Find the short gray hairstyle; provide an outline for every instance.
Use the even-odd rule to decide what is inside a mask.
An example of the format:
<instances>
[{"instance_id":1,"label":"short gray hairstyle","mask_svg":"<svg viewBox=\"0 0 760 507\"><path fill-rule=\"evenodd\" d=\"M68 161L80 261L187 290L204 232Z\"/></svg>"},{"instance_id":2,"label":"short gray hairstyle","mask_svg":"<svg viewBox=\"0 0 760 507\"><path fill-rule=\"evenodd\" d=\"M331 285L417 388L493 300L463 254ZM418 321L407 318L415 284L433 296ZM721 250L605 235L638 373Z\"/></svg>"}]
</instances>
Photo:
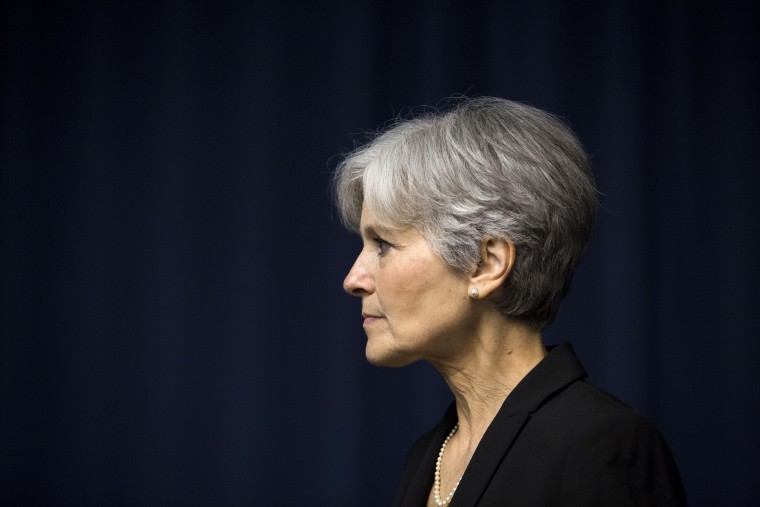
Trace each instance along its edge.
<instances>
[{"instance_id":1,"label":"short gray hairstyle","mask_svg":"<svg viewBox=\"0 0 760 507\"><path fill-rule=\"evenodd\" d=\"M334 186L336 201L343 223L358 232L362 206L366 205L380 220L398 227L413 227L421 232L435 253L459 273L471 273L479 265L481 240L486 235L512 242L516 248L516 260L511 272L494 301L505 316L544 327L553 321L570 286L573 273L591 236L597 208L596 188L588 157L572 131L560 120L540 109L499 98L462 99L453 109L397 121L387 130L343 158L335 171Z\"/></svg>"}]
</instances>

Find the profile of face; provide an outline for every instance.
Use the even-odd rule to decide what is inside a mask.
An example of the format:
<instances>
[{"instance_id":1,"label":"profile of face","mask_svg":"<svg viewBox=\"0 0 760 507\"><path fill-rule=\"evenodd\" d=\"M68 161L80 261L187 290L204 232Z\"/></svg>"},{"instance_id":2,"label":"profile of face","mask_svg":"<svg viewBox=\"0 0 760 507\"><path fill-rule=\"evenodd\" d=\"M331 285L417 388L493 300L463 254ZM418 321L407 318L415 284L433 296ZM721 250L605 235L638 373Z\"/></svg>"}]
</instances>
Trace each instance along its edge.
<instances>
[{"instance_id":1,"label":"profile of face","mask_svg":"<svg viewBox=\"0 0 760 507\"><path fill-rule=\"evenodd\" d=\"M387 366L402 366L420 359L426 359L434 363L453 357L464 343L468 330L472 330L475 314L468 296L469 278L453 269L435 253L421 233L412 227L400 230L381 223L365 205L361 213L360 230L363 247L344 281L344 289L350 294L361 298L364 329L367 335L366 356L371 364Z\"/></svg>"}]
</instances>

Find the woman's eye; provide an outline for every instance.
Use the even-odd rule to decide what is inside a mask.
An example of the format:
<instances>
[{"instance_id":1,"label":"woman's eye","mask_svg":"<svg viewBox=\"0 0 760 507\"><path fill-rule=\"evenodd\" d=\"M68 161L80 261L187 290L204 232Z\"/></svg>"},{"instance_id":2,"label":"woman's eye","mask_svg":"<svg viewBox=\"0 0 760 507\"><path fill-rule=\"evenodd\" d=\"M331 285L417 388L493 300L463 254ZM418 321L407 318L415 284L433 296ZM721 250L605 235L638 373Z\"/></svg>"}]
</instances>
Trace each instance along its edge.
<instances>
[{"instance_id":1,"label":"woman's eye","mask_svg":"<svg viewBox=\"0 0 760 507\"><path fill-rule=\"evenodd\" d=\"M392 245L386 241L380 238L374 238L373 240L376 244L378 247L378 254L381 255L385 254Z\"/></svg>"}]
</instances>

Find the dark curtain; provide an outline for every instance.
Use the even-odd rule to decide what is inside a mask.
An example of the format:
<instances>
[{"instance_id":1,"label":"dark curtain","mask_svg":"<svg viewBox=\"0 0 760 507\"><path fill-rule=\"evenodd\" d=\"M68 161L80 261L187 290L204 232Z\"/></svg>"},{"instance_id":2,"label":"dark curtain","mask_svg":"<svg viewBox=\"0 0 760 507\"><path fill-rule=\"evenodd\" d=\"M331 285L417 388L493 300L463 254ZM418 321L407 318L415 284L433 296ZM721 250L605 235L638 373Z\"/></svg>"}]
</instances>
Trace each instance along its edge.
<instances>
[{"instance_id":1,"label":"dark curtain","mask_svg":"<svg viewBox=\"0 0 760 507\"><path fill-rule=\"evenodd\" d=\"M603 206L598 229L558 319L546 332L547 344L572 340L594 383L613 392L655 421L673 448L692 505L751 505L760 495L760 424L758 312L758 100L759 17L752 1L406 1L355 0L342 2L4 2L0 18L2 34L0 159L0 505L134 505L379 506L388 504L406 451L415 437L436 422L451 399L437 373L425 363L391 371L366 365L358 302L342 293L341 282L359 248L358 239L342 229L329 201L329 179L339 155L392 117L457 94L503 96L545 108L567 119L592 154Z\"/></svg>"}]
</instances>

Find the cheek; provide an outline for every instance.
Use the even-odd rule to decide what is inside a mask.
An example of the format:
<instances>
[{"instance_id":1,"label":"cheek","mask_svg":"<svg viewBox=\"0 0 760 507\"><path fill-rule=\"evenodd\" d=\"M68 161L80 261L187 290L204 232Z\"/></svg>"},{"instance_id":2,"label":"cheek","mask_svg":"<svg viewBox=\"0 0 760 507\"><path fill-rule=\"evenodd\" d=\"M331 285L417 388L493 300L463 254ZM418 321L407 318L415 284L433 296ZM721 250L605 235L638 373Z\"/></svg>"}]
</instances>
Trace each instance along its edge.
<instances>
[{"instance_id":1,"label":"cheek","mask_svg":"<svg viewBox=\"0 0 760 507\"><path fill-rule=\"evenodd\" d=\"M384 301L397 315L406 317L415 316L422 318L426 318L433 314L441 311L445 312L447 307L451 305L455 290L439 282L441 278L428 276L428 273L413 274L408 273L404 276L399 278L398 282L386 289Z\"/></svg>"},{"instance_id":2,"label":"cheek","mask_svg":"<svg viewBox=\"0 0 760 507\"><path fill-rule=\"evenodd\" d=\"M387 269L375 279L377 297L381 305L388 310L393 309L397 311L412 310L418 307L425 300L430 288L430 283L424 271L414 269L414 265L402 265Z\"/></svg>"},{"instance_id":3,"label":"cheek","mask_svg":"<svg viewBox=\"0 0 760 507\"><path fill-rule=\"evenodd\" d=\"M407 300L412 298L412 294L416 292L416 286L419 285L411 276L404 277L388 273L384 276L376 279L376 291L378 299L385 307L399 307L407 304Z\"/></svg>"}]
</instances>

